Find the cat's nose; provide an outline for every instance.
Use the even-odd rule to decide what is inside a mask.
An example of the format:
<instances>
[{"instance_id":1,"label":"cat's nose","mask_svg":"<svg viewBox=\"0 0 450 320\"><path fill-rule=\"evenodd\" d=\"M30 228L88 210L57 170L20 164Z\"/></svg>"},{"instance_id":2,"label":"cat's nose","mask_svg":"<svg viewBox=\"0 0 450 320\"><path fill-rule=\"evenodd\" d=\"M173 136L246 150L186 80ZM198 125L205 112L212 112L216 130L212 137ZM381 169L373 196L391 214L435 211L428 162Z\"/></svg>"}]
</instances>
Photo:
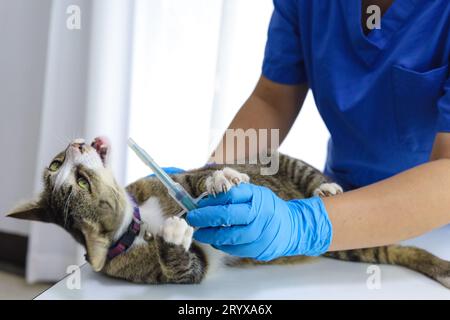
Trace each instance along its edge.
<instances>
[{"instance_id":1,"label":"cat's nose","mask_svg":"<svg viewBox=\"0 0 450 320\"><path fill-rule=\"evenodd\" d=\"M78 140L74 140L71 144L72 147L77 149L81 152L83 153L85 150L85 144L84 140L80 139L76 139Z\"/></svg>"},{"instance_id":2,"label":"cat's nose","mask_svg":"<svg viewBox=\"0 0 450 320\"><path fill-rule=\"evenodd\" d=\"M76 139L72 141L72 144L78 144L82 145L85 144L85 140L83 139L79 139L81 138L77 139Z\"/></svg>"}]
</instances>

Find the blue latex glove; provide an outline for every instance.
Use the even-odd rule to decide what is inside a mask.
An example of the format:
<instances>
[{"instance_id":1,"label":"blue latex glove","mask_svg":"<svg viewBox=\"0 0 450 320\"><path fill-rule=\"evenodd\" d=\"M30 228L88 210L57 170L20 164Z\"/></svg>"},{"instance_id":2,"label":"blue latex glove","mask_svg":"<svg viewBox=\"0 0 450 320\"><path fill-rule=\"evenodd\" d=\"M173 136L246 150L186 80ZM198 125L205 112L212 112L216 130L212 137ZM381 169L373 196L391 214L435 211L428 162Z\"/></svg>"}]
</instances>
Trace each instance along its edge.
<instances>
[{"instance_id":1,"label":"blue latex glove","mask_svg":"<svg viewBox=\"0 0 450 320\"><path fill-rule=\"evenodd\" d=\"M216 196L203 199L199 202L199 209L192 210L187 215L187 220L190 225L201 228L194 233L194 238L198 241L212 245L216 248L232 255L242 257L248 257L266 261L284 256L301 255L315 256L326 252L330 245L332 237L332 226L322 200L318 197L308 199L285 201L278 197L269 188L243 183L226 193L222 193Z\"/></svg>"},{"instance_id":2,"label":"blue latex glove","mask_svg":"<svg viewBox=\"0 0 450 320\"><path fill-rule=\"evenodd\" d=\"M168 174L176 174L185 172L185 170L179 168L173 167L163 167L165 168L161 168ZM154 174L152 174L146 177L152 177L156 175Z\"/></svg>"}]
</instances>

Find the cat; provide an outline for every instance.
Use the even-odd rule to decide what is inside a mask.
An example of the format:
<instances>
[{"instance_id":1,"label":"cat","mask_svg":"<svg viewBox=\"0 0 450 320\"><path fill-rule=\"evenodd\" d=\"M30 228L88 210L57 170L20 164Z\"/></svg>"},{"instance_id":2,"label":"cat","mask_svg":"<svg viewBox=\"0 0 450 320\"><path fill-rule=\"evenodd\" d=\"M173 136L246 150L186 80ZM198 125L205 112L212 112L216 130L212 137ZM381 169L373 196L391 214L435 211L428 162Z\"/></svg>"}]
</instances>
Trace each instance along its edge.
<instances>
[{"instance_id":1,"label":"cat","mask_svg":"<svg viewBox=\"0 0 450 320\"><path fill-rule=\"evenodd\" d=\"M69 232L75 240L86 248L86 258L94 270L110 276L138 283L160 284L165 283L200 283L207 274L212 274L217 267L227 265L231 266L267 264L286 264L303 262L307 257L302 256L284 257L266 262L245 258L231 257L209 246L193 241L193 228L183 219L176 216L182 209L167 193L166 189L156 177L148 177L138 180L124 188L118 185L109 166L110 145L105 138L98 137L89 145L81 139L74 140L52 160L43 175L43 190L38 198L19 206L10 213L10 217L57 224ZM280 197L286 200L320 196L332 196L342 192L341 187L328 179L316 169L304 162L279 153L279 170L275 175L260 175L261 166L255 165L209 165L202 168L172 175L173 179L181 184L194 198L205 192L212 195L222 192L227 192L235 185L248 182L268 187ZM322 256L343 260L398 265L417 271L450 288L450 263L418 248L394 245L373 248L328 252Z\"/></svg>"}]
</instances>

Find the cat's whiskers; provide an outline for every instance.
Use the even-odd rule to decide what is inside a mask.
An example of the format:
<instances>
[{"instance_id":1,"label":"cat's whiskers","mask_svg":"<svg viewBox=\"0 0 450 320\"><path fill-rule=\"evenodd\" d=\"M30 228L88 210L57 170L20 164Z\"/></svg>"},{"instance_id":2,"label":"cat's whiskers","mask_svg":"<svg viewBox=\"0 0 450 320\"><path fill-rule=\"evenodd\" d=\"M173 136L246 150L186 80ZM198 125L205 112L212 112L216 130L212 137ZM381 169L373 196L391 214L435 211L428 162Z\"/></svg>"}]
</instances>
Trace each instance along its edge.
<instances>
[{"instance_id":1,"label":"cat's whiskers","mask_svg":"<svg viewBox=\"0 0 450 320\"><path fill-rule=\"evenodd\" d=\"M72 138L72 135L68 133L65 134L60 136L55 137L61 145L70 145L77 137Z\"/></svg>"},{"instance_id":2,"label":"cat's whiskers","mask_svg":"<svg viewBox=\"0 0 450 320\"><path fill-rule=\"evenodd\" d=\"M112 187L110 187L114 196L115 197L117 201L119 201L118 194L117 196L117 191Z\"/></svg>"},{"instance_id":3,"label":"cat's whiskers","mask_svg":"<svg viewBox=\"0 0 450 320\"><path fill-rule=\"evenodd\" d=\"M57 136L56 138L61 145L68 145L74 140L70 138L70 135L65 135L63 136Z\"/></svg>"},{"instance_id":4,"label":"cat's whiskers","mask_svg":"<svg viewBox=\"0 0 450 320\"><path fill-rule=\"evenodd\" d=\"M64 220L64 227L66 227L68 217L68 213L69 203L71 197L73 193L73 189L71 188L70 192L67 198L65 203L63 212Z\"/></svg>"},{"instance_id":5,"label":"cat's whiskers","mask_svg":"<svg viewBox=\"0 0 450 320\"><path fill-rule=\"evenodd\" d=\"M110 188L114 197L115 197L117 205L121 205L119 204L121 203L118 195L118 192L114 187L110 186Z\"/></svg>"}]
</instances>

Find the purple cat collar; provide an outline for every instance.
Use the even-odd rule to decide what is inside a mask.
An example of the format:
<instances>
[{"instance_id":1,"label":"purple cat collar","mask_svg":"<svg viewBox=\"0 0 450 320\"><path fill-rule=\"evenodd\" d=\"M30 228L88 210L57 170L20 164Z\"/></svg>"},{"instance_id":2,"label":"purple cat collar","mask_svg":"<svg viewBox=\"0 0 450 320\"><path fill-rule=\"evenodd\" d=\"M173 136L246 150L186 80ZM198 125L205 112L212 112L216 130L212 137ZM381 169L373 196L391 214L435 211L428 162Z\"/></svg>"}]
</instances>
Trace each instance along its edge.
<instances>
[{"instance_id":1,"label":"purple cat collar","mask_svg":"<svg viewBox=\"0 0 450 320\"><path fill-rule=\"evenodd\" d=\"M133 243L135 239L139 234L141 229L142 220L141 219L139 208L133 196L129 195L131 202L133 206L133 218L127 229L127 231L120 237L116 243L115 243L109 248L107 256L110 260L121 254L127 250Z\"/></svg>"}]
</instances>

